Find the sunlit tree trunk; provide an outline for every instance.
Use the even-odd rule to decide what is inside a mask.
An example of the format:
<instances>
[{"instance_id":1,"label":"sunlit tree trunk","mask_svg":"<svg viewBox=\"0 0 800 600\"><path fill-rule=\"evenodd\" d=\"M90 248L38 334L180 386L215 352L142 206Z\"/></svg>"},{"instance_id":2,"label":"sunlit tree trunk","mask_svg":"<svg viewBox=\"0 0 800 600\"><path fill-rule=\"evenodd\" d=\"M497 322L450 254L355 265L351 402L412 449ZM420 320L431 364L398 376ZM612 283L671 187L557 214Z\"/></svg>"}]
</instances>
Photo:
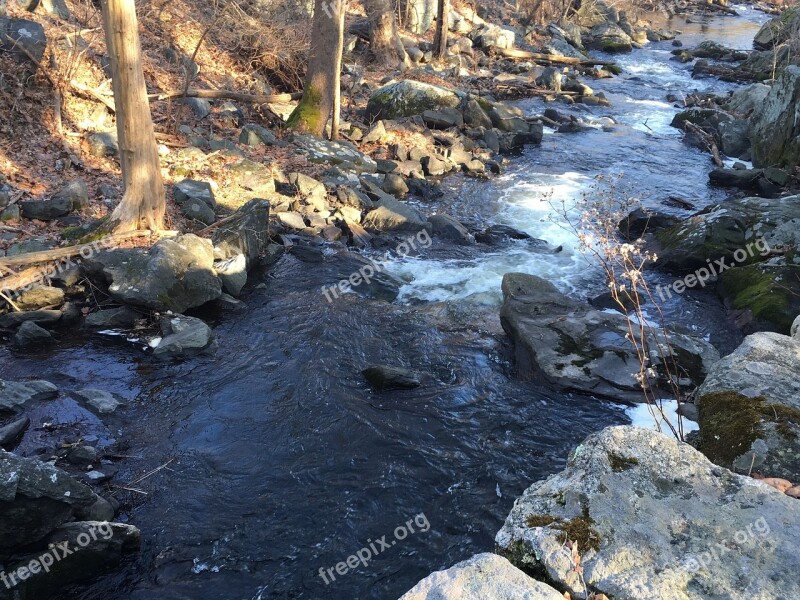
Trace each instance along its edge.
<instances>
[{"instance_id":1,"label":"sunlit tree trunk","mask_svg":"<svg viewBox=\"0 0 800 600\"><path fill-rule=\"evenodd\" d=\"M287 127L321 137L334 106L334 98L338 91L343 39L344 0L315 0L315 6L312 27L312 36L308 62L308 68L304 84L303 95L300 102L287 121Z\"/></svg>"},{"instance_id":2,"label":"sunlit tree trunk","mask_svg":"<svg viewBox=\"0 0 800 600\"><path fill-rule=\"evenodd\" d=\"M445 55L447 46L447 40L449 20L449 12L450 0L438 0L437 24L434 39L434 56L438 59L443 59Z\"/></svg>"},{"instance_id":3,"label":"sunlit tree trunk","mask_svg":"<svg viewBox=\"0 0 800 600\"><path fill-rule=\"evenodd\" d=\"M335 73L333 89L333 105L331 121L331 140L337 140L339 137L339 132L341 108L341 77L345 19L346 7L346 0L341 0L341 6L337 17L338 21L337 24L339 29L338 34L338 45L336 51L337 62L334 73Z\"/></svg>"},{"instance_id":4,"label":"sunlit tree trunk","mask_svg":"<svg viewBox=\"0 0 800 600\"><path fill-rule=\"evenodd\" d=\"M165 207L165 195L153 125L146 90L134 0L102 0L102 9L107 49L110 60L116 115L120 160L125 191L123 198L110 217L108 228L120 232L142 229L163 230Z\"/></svg>"},{"instance_id":5,"label":"sunlit tree trunk","mask_svg":"<svg viewBox=\"0 0 800 600\"><path fill-rule=\"evenodd\" d=\"M370 48L376 63L393 67L401 64L410 65L410 61L398 33L392 0L364 0L364 6L370 22Z\"/></svg>"}]
</instances>

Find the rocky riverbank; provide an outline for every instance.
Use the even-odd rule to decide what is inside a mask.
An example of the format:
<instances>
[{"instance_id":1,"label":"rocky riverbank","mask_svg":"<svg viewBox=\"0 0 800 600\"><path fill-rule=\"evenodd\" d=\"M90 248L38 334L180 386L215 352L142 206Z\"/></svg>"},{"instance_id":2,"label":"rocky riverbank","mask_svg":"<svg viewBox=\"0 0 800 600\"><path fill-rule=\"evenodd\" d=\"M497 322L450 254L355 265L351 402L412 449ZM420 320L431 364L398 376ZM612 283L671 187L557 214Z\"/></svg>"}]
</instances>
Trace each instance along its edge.
<instances>
[{"instance_id":1,"label":"rocky riverbank","mask_svg":"<svg viewBox=\"0 0 800 600\"><path fill-rule=\"evenodd\" d=\"M432 66L424 39L409 40L415 69L380 79L351 72L361 111L346 126L345 141L330 142L284 132L244 118L242 106L191 102L194 121L184 129L184 147L164 151L173 182L171 212L176 230L156 240L110 244L91 235L117 191L80 177L49 194L31 194L9 180L0 194L6 267L18 268L34 251L49 251L80 240L85 251L62 261L51 271L26 274L34 285L18 294L12 289L0 325L19 357L31 357L63 344L74 327L98 333L121 333L131 340L130 353L173 363L215 351L214 320L235 319L244 295L285 252L311 269L334 253L343 260L341 291L393 299L402 283L385 274L364 285L351 276L371 264L358 254L362 247L394 249L414 235L449 247L476 246L488 252L511 239L541 246L543 253L559 251L508 227L476 227L436 208L441 177L458 172L469 178L490 178L503 170L504 157L541 142L545 127L563 134L614 127L613 120L570 117L553 108L533 117L501 99L535 93L555 102L593 106L608 102L585 82L613 76L616 67L593 62L584 49L619 52L675 36L674 32L646 27L602 5L569 21L531 29L493 25L478 15L456 13L450 21L456 35L446 67ZM631 479L611 492L666 496L665 505L647 507L658 513L701 485L715 489L682 526L707 525L718 497L717 479L736 491L739 510L720 531L735 538L742 517L756 517L746 503L770 501L789 522L794 500L708 463L690 448L634 430L608 430L586 441L599 504L576 500L583 484L575 458L562 478L579 482L559 489L570 502L539 507L531 525L525 508L516 509L497 541L514 564L542 572L556 589L581 594L571 563L584 561L587 587L617 597L634 597L638 585L677 590L693 586L685 573L665 580L648 568L682 558L666 550L681 533L653 531L653 546L664 551L629 566L637 575L628 588L625 562L633 533L614 538L613 523L621 519L635 529L633 517L609 512L622 496L603 497L603 489L627 474ZM687 376L678 383L687 391L702 383L697 399L701 429L700 448L721 467L798 481L793 440L796 355L777 361L778 348L794 348L788 336L760 333L723 361L709 343L687 332L669 330ZM794 182L790 164L771 163L758 174L755 189L777 197L733 199L655 233L642 230L649 243L661 245L664 268L683 275L719 259L732 260L741 247L764 238L773 251L720 274L719 287L748 332L766 328L786 335L797 313L793 282L795 234L794 198L782 192ZM556 388L635 402L634 357L625 343L625 317L568 298L543 279L509 273L504 282L503 324L515 345L518 373L540 378ZM7 573L29 563L48 547L113 519L117 507L76 480L95 485L113 480L125 441L105 444L58 429L40 442L40 454L59 467L3 453L1 464L10 468L7 502L15 504L30 527L10 530L3 560ZM551 594L544 584L535 584L503 559L482 555L426 582L409 597L468 583L477 597L522 593ZM58 392L51 383L3 381L0 406L7 418L0 432L2 446L12 451L30 428L30 408ZM35 578L36 585L76 580L112 566L139 542L136 528L115 523L109 547L91 545L105 560L80 552L57 576ZM749 88L736 115L765 107L780 120L788 109L777 101L762 101L793 87L791 67L762 98L763 87ZM365 369L365 375L378 390L419 387L426 377L391 364ZM68 391L110 429L122 400L106 391L81 388ZM742 118L721 118L720 147L738 158L754 152L741 140ZM113 162L114 139L106 130L86 132L87 155ZM29 481L26 469L44 469L66 488L44 489ZM663 484L660 455L668 456L682 482ZM728 432L747 432L729 453L713 441ZM224 135L207 135L200 115L210 108ZM582 535L567 561L555 551L575 532ZM729 575L701 580L701 586L731 588ZM685 543L687 553L703 553L700 536ZM553 564L543 561L537 539L554 553ZM742 390L738 376L749 371L755 379ZM770 373L770 389L756 385L765 369ZM791 138L787 138L778 156L791 158ZM762 564L766 559L756 551L741 560ZM753 268L764 276L752 285ZM703 475L702 484L690 478L695 471Z\"/></svg>"}]
</instances>

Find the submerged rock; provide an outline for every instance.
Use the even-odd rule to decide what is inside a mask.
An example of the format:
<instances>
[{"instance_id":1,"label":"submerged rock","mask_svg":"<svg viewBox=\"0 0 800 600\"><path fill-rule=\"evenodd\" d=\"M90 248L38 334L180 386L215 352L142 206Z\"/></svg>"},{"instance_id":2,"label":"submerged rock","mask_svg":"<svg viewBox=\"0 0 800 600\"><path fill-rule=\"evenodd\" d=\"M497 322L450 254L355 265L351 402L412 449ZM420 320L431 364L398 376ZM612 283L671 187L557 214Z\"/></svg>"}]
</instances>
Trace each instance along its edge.
<instances>
[{"instance_id":1,"label":"submerged rock","mask_svg":"<svg viewBox=\"0 0 800 600\"><path fill-rule=\"evenodd\" d=\"M800 341L780 334L764 332L750 335L733 353L725 357L714 366L697 392L702 451L717 464L745 473L752 470L771 477L783 477L795 482L800 481L800 381Z\"/></svg>"},{"instance_id":2,"label":"submerged rock","mask_svg":"<svg viewBox=\"0 0 800 600\"><path fill-rule=\"evenodd\" d=\"M88 405L96 412L100 414L109 414L114 412L121 404L114 394L103 390L91 389L83 389L74 392L74 395Z\"/></svg>"},{"instance_id":3,"label":"submerged rock","mask_svg":"<svg viewBox=\"0 0 800 600\"><path fill-rule=\"evenodd\" d=\"M542 380L565 389L609 398L640 402L645 400L641 387L634 377L639 371L639 360L631 342L627 338L629 331L628 318L621 314L597 310L590 305L572 299L557 290L553 284L536 276L519 273L508 273L503 277L502 288L504 299L500 315L502 327L514 342L517 369L521 376ZM669 340L678 367L688 380L680 383L686 386L697 385L702 381L711 365L719 359L719 353L704 340L670 329ZM648 338L651 345L650 361L656 372L659 387L669 390L669 381L660 356L668 354L661 331Z\"/></svg>"},{"instance_id":4,"label":"submerged rock","mask_svg":"<svg viewBox=\"0 0 800 600\"><path fill-rule=\"evenodd\" d=\"M364 369L362 373L369 383L379 390L404 389L411 389L421 386L419 375L408 369L398 367L383 365L378 365Z\"/></svg>"},{"instance_id":5,"label":"submerged rock","mask_svg":"<svg viewBox=\"0 0 800 600\"><path fill-rule=\"evenodd\" d=\"M7 381L0 379L0 411L16 412L17 408L29 402L33 402L49 400L56 398L58 394L58 388L53 384L49 382L41 380L36 380L21 382Z\"/></svg>"},{"instance_id":6,"label":"submerged rock","mask_svg":"<svg viewBox=\"0 0 800 600\"><path fill-rule=\"evenodd\" d=\"M461 562L448 569L435 572L425 578L399 599L402 600L564 600L563 596L550 586L533 579L515 567L506 559L495 554L483 553Z\"/></svg>"},{"instance_id":7,"label":"submerged rock","mask_svg":"<svg viewBox=\"0 0 800 600\"><path fill-rule=\"evenodd\" d=\"M583 598L584 580L589 592L602 593L615 600L674 599L703 600L713 597L743 600L790 598L800 595L800 581L796 576L800 558L795 549L800 530L800 503L767 485L716 466L694 448L667 435L633 426L610 427L589 437L575 449L563 471L531 486L517 501L495 541L516 566L542 572L561 589ZM567 542L576 541L583 577L577 573Z\"/></svg>"},{"instance_id":8,"label":"submerged rock","mask_svg":"<svg viewBox=\"0 0 800 600\"><path fill-rule=\"evenodd\" d=\"M50 333L32 321L26 321L20 327L13 337L12 342L13 346L18 350L24 350L29 351L42 349L52 345L55 341Z\"/></svg>"},{"instance_id":9,"label":"submerged rock","mask_svg":"<svg viewBox=\"0 0 800 600\"><path fill-rule=\"evenodd\" d=\"M157 357L164 360L182 360L200 353L209 348L214 340L214 333L201 319L179 315L174 317L162 319L162 331L164 337L155 348L153 354Z\"/></svg>"}]
</instances>

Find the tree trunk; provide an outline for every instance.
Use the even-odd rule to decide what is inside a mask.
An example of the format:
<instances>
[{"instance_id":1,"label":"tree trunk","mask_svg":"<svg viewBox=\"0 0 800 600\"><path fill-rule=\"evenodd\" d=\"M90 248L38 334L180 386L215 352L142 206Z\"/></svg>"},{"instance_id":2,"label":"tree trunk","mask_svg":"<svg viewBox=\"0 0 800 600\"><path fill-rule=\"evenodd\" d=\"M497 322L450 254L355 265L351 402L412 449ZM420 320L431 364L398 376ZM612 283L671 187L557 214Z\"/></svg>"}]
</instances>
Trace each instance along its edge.
<instances>
[{"instance_id":1,"label":"tree trunk","mask_svg":"<svg viewBox=\"0 0 800 600\"><path fill-rule=\"evenodd\" d=\"M374 61L378 64L395 67L401 64L410 67L410 61L398 33L392 0L364 0L364 6L370 22L370 46Z\"/></svg>"},{"instance_id":2,"label":"tree trunk","mask_svg":"<svg viewBox=\"0 0 800 600\"><path fill-rule=\"evenodd\" d=\"M434 39L434 57L440 60L444 58L446 53L449 21L449 12L450 0L438 0L437 24Z\"/></svg>"},{"instance_id":3,"label":"tree trunk","mask_svg":"<svg viewBox=\"0 0 800 600\"><path fill-rule=\"evenodd\" d=\"M310 52L302 99L287 121L287 127L321 137L334 107L335 88L338 84L343 43L344 0L315 0Z\"/></svg>"},{"instance_id":4,"label":"tree trunk","mask_svg":"<svg viewBox=\"0 0 800 600\"><path fill-rule=\"evenodd\" d=\"M157 145L148 100L143 70L134 0L102 0L102 8L107 50L109 55L116 112L119 153L125 193L121 201L110 217L108 228L117 232L145 229L156 231L163 229L166 202Z\"/></svg>"},{"instance_id":5,"label":"tree trunk","mask_svg":"<svg viewBox=\"0 0 800 600\"><path fill-rule=\"evenodd\" d=\"M346 7L346 0L341 0L341 5L339 13L337 16L338 36L338 46L336 50L337 65L336 63L333 91L333 109L331 121L331 134L330 139L334 141L338 140L339 136L339 131L341 107L341 80L342 60L344 40L344 31Z\"/></svg>"}]
</instances>

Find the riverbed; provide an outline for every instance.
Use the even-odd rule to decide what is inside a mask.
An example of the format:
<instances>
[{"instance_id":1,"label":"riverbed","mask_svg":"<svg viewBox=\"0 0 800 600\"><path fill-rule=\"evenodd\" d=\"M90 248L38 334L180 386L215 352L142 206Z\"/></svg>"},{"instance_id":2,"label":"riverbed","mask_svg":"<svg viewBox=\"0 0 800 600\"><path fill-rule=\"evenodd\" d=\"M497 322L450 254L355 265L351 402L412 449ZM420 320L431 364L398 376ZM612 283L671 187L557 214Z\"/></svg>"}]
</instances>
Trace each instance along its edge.
<instances>
[{"instance_id":1,"label":"riverbed","mask_svg":"<svg viewBox=\"0 0 800 600\"><path fill-rule=\"evenodd\" d=\"M76 599L161 600L223 600L397 598L428 573L493 548L493 540L517 496L532 483L562 469L569 451L590 433L610 425L631 422L625 406L542 387L515 377L510 344L499 324L500 281L504 272L521 271L546 277L567 293L585 299L605 289L600 272L587 262L558 212L612 181L618 191L638 196L645 205L685 217L690 213L662 204L672 194L689 200L699 208L725 198L724 192L707 187L710 156L683 143L681 132L668 126L677 110L665 95L734 89L715 80L692 80L690 66L670 61L671 42L661 42L616 59L625 71L617 78L588 83L611 99L612 107L556 107L590 121L610 117L617 125L576 134L546 133L541 147L528 149L490 183L450 179L445 198L420 208L442 210L472 225L508 224L548 243L545 247L519 240L498 248L435 245L419 255L390 261L386 270L406 282L392 304L353 292L329 303L319 289L346 276L336 255L312 264L287 254L250 283L244 297L248 309L220 319L215 328L219 346L215 354L176 365L157 364L124 339L75 336L47 355L20 358L0 349L3 378L35 377L50 380L65 391L87 387L117 392L127 403L105 426L65 395L30 415L35 426L17 452L35 452L45 423L95 436L122 456L115 482L128 482L168 462L168 466L132 487L140 491L113 490L127 503L121 518L142 529L143 549L126 567L70 594ZM716 298L703 293L669 300L665 313L728 352L739 341ZM688 48L707 38L744 50L766 16L741 7L743 17L668 23ZM401 365L424 373L422 386L414 390L375 393L364 380L360 370L375 363ZM385 535L390 544L375 557L331 581L319 575ZM394 530L419 514L430 524L398 540ZM518 105L533 114L544 111L541 101L525 100Z\"/></svg>"}]
</instances>

